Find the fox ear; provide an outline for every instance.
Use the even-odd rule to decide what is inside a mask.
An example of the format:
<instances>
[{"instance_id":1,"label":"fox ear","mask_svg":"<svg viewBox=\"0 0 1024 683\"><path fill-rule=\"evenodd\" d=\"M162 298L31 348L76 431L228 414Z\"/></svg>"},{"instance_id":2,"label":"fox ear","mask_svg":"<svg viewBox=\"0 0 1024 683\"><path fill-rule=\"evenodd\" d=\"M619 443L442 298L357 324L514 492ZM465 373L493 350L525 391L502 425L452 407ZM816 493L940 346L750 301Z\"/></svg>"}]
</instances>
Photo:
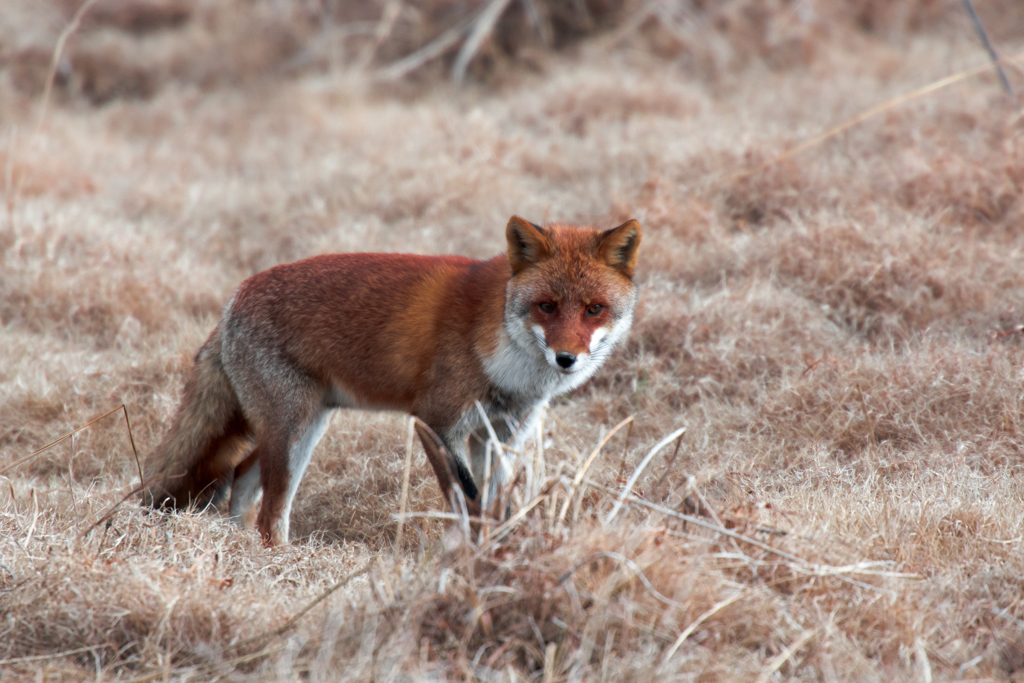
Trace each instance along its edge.
<instances>
[{"instance_id":1,"label":"fox ear","mask_svg":"<svg viewBox=\"0 0 1024 683\"><path fill-rule=\"evenodd\" d=\"M638 248L641 241L641 231L639 223L635 220L630 220L616 228L607 231L602 234L596 250L596 255L599 260L620 271L627 277L632 278L638 260Z\"/></svg>"},{"instance_id":2,"label":"fox ear","mask_svg":"<svg viewBox=\"0 0 1024 683\"><path fill-rule=\"evenodd\" d=\"M553 251L549 240L542 228L514 215L507 224L506 235L508 246L508 259L514 276L525 268L538 263L550 257Z\"/></svg>"}]
</instances>

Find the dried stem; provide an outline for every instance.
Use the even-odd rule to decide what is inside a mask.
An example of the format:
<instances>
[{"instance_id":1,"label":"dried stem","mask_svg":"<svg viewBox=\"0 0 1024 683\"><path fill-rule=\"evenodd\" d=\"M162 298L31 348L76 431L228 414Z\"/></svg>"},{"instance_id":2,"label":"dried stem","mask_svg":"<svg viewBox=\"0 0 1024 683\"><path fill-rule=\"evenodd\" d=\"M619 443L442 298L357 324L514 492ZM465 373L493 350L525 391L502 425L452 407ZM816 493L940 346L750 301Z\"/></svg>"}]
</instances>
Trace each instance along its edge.
<instances>
[{"instance_id":1,"label":"dried stem","mask_svg":"<svg viewBox=\"0 0 1024 683\"><path fill-rule=\"evenodd\" d=\"M973 25L995 68L999 77L1004 90L1011 99L1015 97L1013 90L1001 63L997 53L993 46L983 25L973 6L972 0L962 0L964 6L969 15Z\"/></svg>"}]
</instances>

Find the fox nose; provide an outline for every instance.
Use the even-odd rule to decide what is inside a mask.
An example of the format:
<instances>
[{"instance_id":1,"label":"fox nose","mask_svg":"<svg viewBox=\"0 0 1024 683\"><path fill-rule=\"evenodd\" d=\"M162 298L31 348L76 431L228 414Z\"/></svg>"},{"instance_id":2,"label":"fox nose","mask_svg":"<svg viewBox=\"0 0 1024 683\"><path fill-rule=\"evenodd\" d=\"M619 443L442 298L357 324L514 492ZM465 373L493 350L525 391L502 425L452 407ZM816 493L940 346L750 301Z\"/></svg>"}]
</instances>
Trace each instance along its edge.
<instances>
[{"instance_id":1,"label":"fox nose","mask_svg":"<svg viewBox=\"0 0 1024 683\"><path fill-rule=\"evenodd\" d=\"M558 352L555 357L557 365L564 369L568 369L573 366L576 361L576 357L574 354L567 352Z\"/></svg>"}]
</instances>

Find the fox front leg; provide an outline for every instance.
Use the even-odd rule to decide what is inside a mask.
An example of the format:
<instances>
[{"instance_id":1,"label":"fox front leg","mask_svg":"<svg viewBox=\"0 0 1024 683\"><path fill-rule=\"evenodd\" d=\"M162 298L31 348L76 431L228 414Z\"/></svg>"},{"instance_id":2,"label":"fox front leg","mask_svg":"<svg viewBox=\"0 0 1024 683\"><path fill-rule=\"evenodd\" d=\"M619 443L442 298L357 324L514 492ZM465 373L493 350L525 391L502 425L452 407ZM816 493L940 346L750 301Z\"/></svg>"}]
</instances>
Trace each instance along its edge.
<instances>
[{"instance_id":1,"label":"fox front leg","mask_svg":"<svg viewBox=\"0 0 1024 683\"><path fill-rule=\"evenodd\" d=\"M443 498L453 505L452 492L456 485L462 490L469 515L478 515L480 510L477 502L478 489L465 463L465 456L460 457L456 455L454 449L447 444L454 442L446 432L444 438L434 429L421 420L416 419L415 429L425 450L429 462L438 481Z\"/></svg>"}]
</instances>

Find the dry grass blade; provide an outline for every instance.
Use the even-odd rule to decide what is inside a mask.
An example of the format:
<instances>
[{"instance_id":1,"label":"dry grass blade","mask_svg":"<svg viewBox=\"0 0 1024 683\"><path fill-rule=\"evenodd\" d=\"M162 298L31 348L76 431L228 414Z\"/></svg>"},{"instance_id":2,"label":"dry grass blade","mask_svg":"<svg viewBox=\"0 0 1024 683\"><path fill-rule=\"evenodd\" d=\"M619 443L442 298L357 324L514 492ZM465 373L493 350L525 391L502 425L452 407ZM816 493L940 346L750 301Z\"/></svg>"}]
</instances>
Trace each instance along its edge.
<instances>
[{"instance_id":1,"label":"dry grass blade","mask_svg":"<svg viewBox=\"0 0 1024 683\"><path fill-rule=\"evenodd\" d=\"M501 15L510 4L511 0L491 0L480 14L473 24L472 28L457 57L452 69L452 79L457 84L461 84L465 77L467 67L483 43L490 34Z\"/></svg>"},{"instance_id":2,"label":"dry grass blade","mask_svg":"<svg viewBox=\"0 0 1024 683\"><path fill-rule=\"evenodd\" d=\"M645 507L665 515L670 516L749 544L788 560L806 565L812 565L812 563L795 555L785 552L744 535L732 531L718 524L655 504L633 495L627 495L622 500ZM608 488L589 481L584 481L587 485L614 495L622 495Z\"/></svg>"},{"instance_id":3,"label":"dry grass blade","mask_svg":"<svg viewBox=\"0 0 1024 683\"><path fill-rule=\"evenodd\" d=\"M141 493L145 486L144 481L143 483L131 489L116 502L108 507L97 519L86 527L79 535L79 540L96 527L110 519L120 506L129 499Z\"/></svg>"},{"instance_id":4,"label":"dry grass blade","mask_svg":"<svg viewBox=\"0 0 1024 683\"><path fill-rule=\"evenodd\" d=\"M533 499L514 513L509 519L499 524L490 534L486 543L482 547L495 544L499 541L507 534L514 529L517 524L532 510L542 503L546 499L549 492L556 482L552 481Z\"/></svg>"},{"instance_id":5,"label":"dry grass blade","mask_svg":"<svg viewBox=\"0 0 1024 683\"><path fill-rule=\"evenodd\" d=\"M412 462L412 455L415 430L415 423L414 418L409 417L408 424L406 446L406 456L403 471L402 487L399 506L399 514L396 535L395 547L397 551L401 551L404 531L404 522L408 501L408 495Z\"/></svg>"},{"instance_id":6,"label":"dry grass blade","mask_svg":"<svg viewBox=\"0 0 1024 683\"><path fill-rule=\"evenodd\" d=\"M385 81L397 81L447 52L459 41L472 24L473 18L471 17L451 27L428 45L380 70L377 75L378 79Z\"/></svg>"},{"instance_id":7,"label":"dry grass blade","mask_svg":"<svg viewBox=\"0 0 1024 683\"><path fill-rule=\"evenodd\" d=\"M672 471L672 469L679 455L682 442L682 436L677 441L672 455L665 464L663 473L651 488L652 493L660 490L662 485ZM625 463L625 453L624 451L623 462L623 467ZM627 434L627 441L628 443L629 434ZM621 467L620 469L620 477L621 475Z\"/></svg>"},{"instance_id":8,"label":"dry grass blade","mask_svg":"<svg viewBox=\"0 0 1024 683\"><path fill-rule=\"evenodd\" d=\"M583 441L570 426L565 423L556 413L552 412L550 408L546 408L545 411L567 435L568 434L576 445L576 448L584 448L585 446ZM582 457L577 450L573 449L573 453L576 457L579 461Z\"/></svg>"},{"instance_id":9,"label":"dry grass blade","mask_svg":"<svg viewBox=\"0 0 1024 683\"><path fill-rule=\"evenodd\" d=\"M557 651L557 643L548 643L545 649L543 668L543 683L554 683L555 679L555 662Z\"/></svg>"},{"instance_id":10,"label":"dry grass blade","mask_svg":"<svg viewBox=\"0 0 1024 683\"><path fill-rule=\"evenodd\" d=\"M35 129L35 136L39 135L43 129L48 111L56 74L68 40L79 28L83 19L90 9L96 4L99 0L86 0L79 7L70 21L60 34L53 49L43 93L40 102L40 110Z\"/></svg>"},{"instance_id":11,"label":"dry grass blade","mask_svg":"<svg viewBox=\"0 0 1024 683\"><path fill-rule=\"evenodd\" d=\"M263 648L255 652L231 658L218 662L196 667L191 670L186 669L185 675L189 677L206 674L213 680L236 672L239 666L245 664L280 653L288 648L288 644L282 644L275 647ZM128 683L145 683L166 677L166 671L128 679Z\"/></svg>"},{"instance_id":12,"label":"dry grass blade","mask_svg":"<svg viewBox=\"0 0 1024 683\"><path fill-rule=\"evenodd\" d=\"M612 509L606 517L605 522L607 524L611 523L621 509L623 501L629 496L630 492L647 466L657 453L663 448L674 440L680 438L686 432L686 428L679 428L664 438L655 445L638 465L620 493Z\"/></svg>"},{"instance_id":13,"label":"dry grass blade","mask_svg":"<svg viewBox=\"0 0 1024 683\"><path fill-rule=\"evenodd\" d=\"M931 665L927 653L927 644L923 638L916 638L914 645L914 652L921 674L922 683L932 683L932 674Z\"/></svg>"},{"instance_id":14,"label":"dry grass blade","mask_svg":"<svg viewBox=\"0 0 1024 683\"><path fill-rule=\"evenodd\" d=\"M540 0L524 0L524 8L527 14L530 24L536 32L542 44L549 47L551 46L553 40L551 23L540 5Z\"/></svg>"},{"instance_id":15,"label":"dry grass blade","mask_svg":"<svg viewBox=\"0 0 1024 683\"><path fill-rule=\"evenodd\" d=\"M106 417L121 410L125 410L126 422L127 420L127 413L125 405L123 404L119 406L77 428L50 442L26 456L0 469L0 475L3 475L17 467L29 461L54 446L72 437L77 433L85 429ZM130 422L128 428L134 453L138 464L138 456L135 447L134 438L131 434ZM139 463L140 480L142 479L141 470L141 466Z\"/></svg>"},{"instance_id":16,"label":"dry grass blade","mask_svg":"<svg viewBox=\"0 0 1024 683\"><path fill-rule=\"evenodd\" d=\"M36 490L33 488L31 492L33 508L32 519L22 545L27 548L31 546L32 537L36 529L39 515L38 499Z\"/></svg>"},{"instance_id":17,"label":"dry grass blade","mask_svg":"<svg viewBox=\"0 0 1024 683\"><path fill-rule=\"evenodd\" d=\"M504 482L507 467L504 444L500 441L481 402L478 399L475 403L475 407L488 434L488 442L486 447L485 468L483 485L481 491L481 505L484 510L488 510L491 503L492 483L492 478L497 475L499 482ZM495 459L497 460L497 468L501 470L500 475L492 464ZM500 495L493 503L500 506Z\"/></svg>"},{"instance_id":18,"label":"dry grass blade","mask_svg":"<svg viewBox=\"0 0 1024 683\"><path fill-rule=\"evenodd\" d=\"M769 663L761 672L754 683L768 683L773 674L817 633L817 629L807 629L789 646L782 652L774 658Z\"/></svg>"},{"instance_id":19,"label":"dry grass blade","mask_svg":"<svg viewBox=\"0 0 1024 683\"><path fill-rule=\"evenodd\" d=\"M483 406L479 400L475 400L475 407L481 418L481 420L487 431L491 442L493 446L499 453L505 449L502 443L498 438L493 426L490 421Z\"/></svg>"},{"instance_id":20,"label":"dry grass blade","mask_svg":"<svg viewBox=\"0 0 1024 683\"><path fill-rule=\"evenodd\" d=\"M463 510L456 512L427 511L417 512L407 512L401 515L407 519L415 519L413 518L444 520L461 522L465 517ZM498 524L499 521L491 518L471 516L467 519L474 524ZM392 518L398 519L397 513Z\"/></svg>"},{"instance_id":21,"label":"dry grass blade","mask_svg":"<svg viewBox=\"0 0 1024 683\"><path fill-rule=\"evenodd\" d=\"M482 509L488 512L492 510L491 491L493 481L492 477L494 473L493 462L494 457L493 442L489 440L485 446L484 468L482 485L480 489L480 500ZM500 501L496 499L492 502L494 506L500 506ZM486 537L488 531L486 526L483 531L483 536Z\"/></svg>"},{"instance_id":22,"label":"dry grass blade","mask_svg":"<svg viewBox=\"0 0 1024 683\"><path fill-rule=\"evenodd\" d=\"M1014 93L998 56L992 44L981 20L978 16L971 0L962 0L964 6L978 35L992 62L996 70L1003 88L1007 95L1013 98Z\"/></svg>"},{"instance_id":23,"label":"dry grass blade","mask_svg":"<svg viewBox=\"0 0 1024 683\"><path fill-rule=\"evenodd\" d=\"M369 572L372 567L373 560L367 562L359 569L348 574L314 599L278 628L232 644L229 649L238 649L271 638L280 636L290 629L310 611L334 593L348 585L353 580Z\"/></svg>"},{"instance_id":24,"label":"dry grass blade","mask_svg":"<svg viewBox=\"0 0 1024 683\"><path fill-rule=\"evenodd\" d=\"M690 624L684 629L673 643L664 653L660 665L663 669L678 649L688 637L694 633L699 626L712 616L744 596L744 591L738 591L730 597L720 601L699 616Z\"/></svg>"},{"instance_id":25,"label":"dry grass blade","mask_svg":"<svg viewBox=\"0 0 1024 683\"><path fill-rule=\"evenodd\" d=\"M140 482L140 487L145 487L145 480L139 456L126 405L122 403L121 407L124 413L130 442L133 452L133 456L136 464Z\"/></svg>"},{"instance_id":26,"label":"dry grass blade","mask_svg":"<svg viewBox=\"0 0 1024 683\"><path fill-rule=\"evenodd\" d=\"M531 480L528 493L528 497L536 497L540 491L541 483L546 477L546 462L544 452L544 436L543 409L536 419L535 446L533 463L531 469Z\"/></svg>"},{"instance_id":27,"label":"dry grass blade","mask_svg":"<svg viewBox=\"0 0 1024 683\"><path fill-rule=\"evenodd\" d=\"M574 521L577 516L579 504L580 504L578 494L580 484L596 459L610 439L621 429L627 425L632 426L635 415L623 420L607 433L582 464L578 467L567 494L566 500L559 514L558 520L561 524L564 520L571 501L574 506Z\"/></svg>"},{"instance_id":28,"label":"dry grass blade","mask_svg":"<svg viewBox=\"0 0 1024 683\"><path fill-rule=\"evenodd\" d=\"M757 173L816 146L867 120L907 102L914 100L990 70L988 64L959 72L937 80L927 85L874 106L854 117L790 149L760 165L737 172L728 178L728 183L734 183ZM1019 53L1002 61L1012 64L1017 64L1024 61L1024 53Z\"/></svg>"},{"instance_id":29,"label":"dry grass blade","mask_svg":"<svg viewBox=\"0 0 1024 683\"><path fill-rule=\"evenodd\" d=\"M0 666L31 662L36 662L45 660L65 657L86 652L90 652L98 649L112 647L108 644L100 644L89 646L63 651L46 654L4 659L0 659Z\"/></svg>"},{"instance_id":30,"label":"dry grass blade","mask_svg":"<svg viewBox=\"0 0 1024 683\"><path fill-rule=\"evenodd\" d=\"M620 478L624 476L626 462L629 451L629 445L631 441L633 429L635 422L631 422L629 426L623 446L617 477Z\"/></svg>"},{"instance_id":31,"label":"dry grass blade","mask_svg":"<svg viewBox=\"0 0 1024 683\"><path fill-rule=\"evenodd\" d=\"M862 391L860 385L856 385L856 391L865 421L868 427L868 434L872 447L877 449L878 445L875 427Z\"/></svg>"},{"instance_id":32,"label":"dry grass blade","mask_svg":"<svg viewBox=\"0 0 1024 683\"><path fill-rule=\"evenodd\" d=\"M596 559L605 558L613 559L625 565L641 582L651 595L664 604L680 608L681 604L657 591L635 562L620 553L608 551L601 551L593 554L586 559L579 562L558 579L557 585L564 585L578 569Z\"/></svg>"},{"instance_id":33,"label":"dry grass blade","mask_svg":"<svg viewBox=\"0 0 1024 683\"><path fill-rule=\"evenodd\" d=\"M384 9L380 20L377 24L374 33L374 40L372 44L367 47L359 61L360 68L364 68L370 65L374 58L377 52L392 32L402 9L402 4L401 0L389 0Z\"/></svg>"}]
</instances>

